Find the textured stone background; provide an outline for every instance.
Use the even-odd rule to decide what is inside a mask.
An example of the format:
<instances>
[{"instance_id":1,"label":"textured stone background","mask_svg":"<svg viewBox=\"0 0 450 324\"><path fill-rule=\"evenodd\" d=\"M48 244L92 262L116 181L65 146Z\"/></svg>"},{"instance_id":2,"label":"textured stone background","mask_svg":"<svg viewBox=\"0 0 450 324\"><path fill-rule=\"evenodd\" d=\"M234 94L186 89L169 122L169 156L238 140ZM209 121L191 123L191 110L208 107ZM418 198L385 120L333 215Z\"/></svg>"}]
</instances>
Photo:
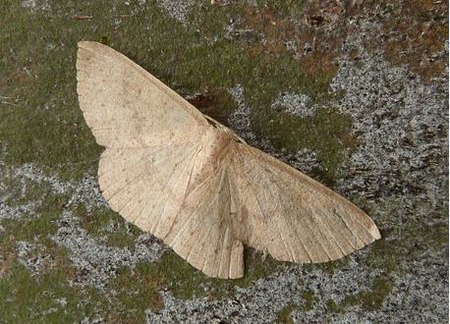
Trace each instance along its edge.
<instances>
[{"instance_id":1,"label":"textured stone background","mask_svg":"<svg viewBox=\"0 0 450 324\"><path fill-rule=\"evenodd\" d=\"M0 249L0 323L127 322L174 322L178 321L235 323L392 322L448 322L448 5L446 1L303 1L167 1L97 1L5 0L0 2ZM230 281L210 279L193 269L157 239L124 222L102 199L96 181L96 168L102 148L97 146L78 109L75 87L76 42L80 40L96 40L114 47L154 74L207 114L230 126L248 142L280 158L349 198L371 215L380 228L384 238L340 261L318 265L297 265L273 261L252 250L246 251L246 278Z\"/></svg>"}]
</instances>

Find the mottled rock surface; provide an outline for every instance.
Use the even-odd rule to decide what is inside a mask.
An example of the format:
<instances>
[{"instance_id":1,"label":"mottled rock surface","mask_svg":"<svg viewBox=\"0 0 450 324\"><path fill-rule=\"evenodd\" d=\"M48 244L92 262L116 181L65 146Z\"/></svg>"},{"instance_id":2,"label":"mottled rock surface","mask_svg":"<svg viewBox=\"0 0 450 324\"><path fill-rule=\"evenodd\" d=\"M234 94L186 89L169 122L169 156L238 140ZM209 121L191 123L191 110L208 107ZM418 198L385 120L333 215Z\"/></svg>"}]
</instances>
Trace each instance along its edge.
<instances>
[{"instance_id":1,"label":"mottled rock surface","mask_svg":"<svg viewBox=\"0 0 450 324\"><path fill-rule=\"evenodd\" d=\"M167 1L163 0L58 2L43 0L5 1L0 2L0 232L0 322L167 323L179 322L256 323L376 322L439 323L448 321L448 6L445 1L322 1L318 2L236 1ZM278 262L252 250L245 250L246 273L243 279L228 281L208 278L188 265L159 240L129 224L109 209L98 189L96 170L102 148L96 145L78 107L75 83L76 43L82 39L103 42L125 54L195 104L202 111L232 128L249 143L279 158L344 195L366 211L380 227L382 239L342 260L320 265L299 265Z\"/></svg>"}]
</instances>

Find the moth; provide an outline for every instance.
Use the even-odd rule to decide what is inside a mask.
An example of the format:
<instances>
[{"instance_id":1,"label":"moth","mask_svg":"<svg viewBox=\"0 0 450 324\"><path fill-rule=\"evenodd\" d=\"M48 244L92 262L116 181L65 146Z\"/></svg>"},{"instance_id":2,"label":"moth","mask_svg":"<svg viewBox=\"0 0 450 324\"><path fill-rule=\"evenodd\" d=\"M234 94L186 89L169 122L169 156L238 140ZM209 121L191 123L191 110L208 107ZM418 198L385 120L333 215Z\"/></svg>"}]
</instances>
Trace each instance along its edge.
<instances>
[{"instance_id":1,"label":"moth","mask_svg":"<svg viewBox=\"0 0 450 324\"><path fill-rule=\"evenodd\" d=\"M123 55L109 47L96 42L83 41L78 43L77 64L77 89L80 108L98 144L105 147L99 162L98 181L103 195L113 210L117 212L126 220L161 239L190 264L208 276L222 278L240 278L244 272L244 245L268 252L274 259L299 263L315 263L336 260L381 238L375 223L363 211L336 193L290 166L248 144L231 130L201 112L155 77Z\"/></svg>"}]
</instances>

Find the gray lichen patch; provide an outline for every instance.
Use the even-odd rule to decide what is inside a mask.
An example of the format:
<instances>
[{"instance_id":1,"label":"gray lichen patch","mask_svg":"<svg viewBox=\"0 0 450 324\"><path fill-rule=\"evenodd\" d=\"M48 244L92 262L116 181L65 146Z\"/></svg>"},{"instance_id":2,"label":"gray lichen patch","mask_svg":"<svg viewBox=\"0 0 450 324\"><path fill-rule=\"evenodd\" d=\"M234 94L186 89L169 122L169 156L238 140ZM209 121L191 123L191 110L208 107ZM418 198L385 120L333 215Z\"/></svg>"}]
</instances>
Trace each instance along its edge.
<instances>
[{"instance_id":1,"label":"gray lichen patch","mask_svg":"<svg viewBox=\"0 0 450 324\"><path fill-rule=\"evenodd\" d=\"M25 266L30 273L34 274L39 273L42 267L46 266L45 263L47 259L51 258L51 254L42 254L42 252L45 248L44 244L39 243L35 243L24 241L16 241L17 251L18 262Z\"/></svg>"},{"instance_id":2,"label":"gray lichen patch","mask_svg":"<svg viewBox=\"0 0 450 324\"><path fill-rule=\"evenodd\" d=\"M189 14L192 6L193 5L193 1L189 0L175 1L165 0L158 0L158 4L166 11L169 16L183 23L187 23Z\"/></svg>"},{"instance_id":3,"label":"gray lichen patch","mask_svg":"<svg viewBox=\"0 0 450 324\"><path fill-rule=\"evenodd\" d=\"M261 253L257 253L252 249L245 249L244 253L245 273L245 277L235 280L226 280L209 277L193 267L174 252L169 250L162 254L160 258L155 262L140 261L129 271L125 268L119 271L118 280L122 282L125 281L133 282L134 278L138 277L149 282L150 287L156 287L161 291L170 291L174 297L184 301L205 298L211 300L225 300L232 297L239 291L251 286L263 278L283 270L283 263L277 262L270 257L264 258ZM112 284L116 283L116 279L112 279Z\"/></svg>"},{"instance_id":4,"label":"gray lichen patch","mask_svg":"<svg viewBox=\"0 0 450 324\"><path fill-rule=\"evenodd\" d=\"M3 219L17 219L23 217L29 217L33 215L36 207L37 207L38 203L36 202L31 202L27 204L23 205L13 206L15 207L8 206L6 202L1 199L0 200L0 220Z\"/></svg>"},{"instance_id":5,"label":"gray lichen patch","mask_svg":"<svg viewBox=\"0 0 450 324\"><path fill-rule=\"evenodd\" d=\"M280 93L273 103L272 103L271 107L277 110L281 110L287 113L295 115L301 117L309 117L314 115L315 111L315 107L311 107L311 99L307 96L303 94L299 94L287 92L283 92L285 93Z\"/></svg>"},{"instance_id":6,"label":"gray lichen patch","mask_svg":"<svg viewBox=\"0 0 450 324\"><path fill-rule=\"evenodd\" d=\"M94 210L102 208L107 206L107 204L100 192L100 189L97 180L97 178L87 173L78 183L74 185L73 191L69 200L67 204L72 205L82 204L86 208L87 212L91 212Z\"/></svg>"},{"instance_id":7,"label":"gray lichen patch","mask_svg":"<svg viewBox=\"0 0 450 324\"><path fill-rule=\"evenodd\" d=\"M64 211L57 223L58 225L58 231L51 237L57 244L66 248L69 252L69 256L74 265L79 271L77 282L81 284L87 284L96 288L103 289L109 280L115 276L118 269L132 266L141 261L151 262L156 260L160 255L164 248L162 244L153 239L150 235L143 235L138 238L136 244L132 249L128 248L118 248L112 247L99 243L96 239L89 237L84 229L80 227L80 220L70 212Z\"/></svg>"},{"instance_id":8,"label":"gray lichen patch","mask_svg":"<svg viewBox=\"0 0 450 324\"><path fill-rule=\"evenodd\" d=\"M4 163L0 163L0 220L5 219L18 219L24 217L33 217L35 210L40 206L41 201L36 198L42 197L42 193L47 191L49 187L41 188L32 183L32 182L17 176L17 170L8 166ZM36 199L30 199L32 195Z\"/></svg>"},{"instance_id":9,"label":"gray lichen patch","mask_svg":"<svg viewBox=\"0 0 450 324\"><path fill-rule=\"evenodd\" d=\"M238 135L242 137L247 141L251 142L256 140L256 136L251 129L251 109L248 105L245 100L244 88L239 84L238 84L228 90L231 95L236 103L237 108L228 118L228 122L234 131L238 133Z\"/></svg>"},{"instance_id":10,"label":"gray lichen patch","mask_svg":"<svg viewBox=\"0 0 450 324\"><path fill-rule=\"evenodd\" d=\"M28 163L15 168L2 166L3 181L3 185L0 189L2 203L0 209L3 210L4 218L9 218L17 215L20 210L25 214L36 210L37 207L41 205L41 200L49 193L57 196L66 195L70 196L66 205L76 206L81 204L89 211L106 206L106 202L101 195L96 178L87 173L78 183L69 181L63 181L55 175L48 175L34 165ZM14 190L20 187L20 194L11 195ZM13 203L14 207L9 206ZM15 212L14 208L19 210Z\"/></svg>"},{"instance_id":11,"label":"gray lichen patch","mask_svg":"<svg viewBox=\"0 0 450 324\"><path fill-rule=\"evenodd\" d=\"M298 288L296 275L292 273L284 273L282 280L279 276L269 276L264 279L259 280L252 285L245 289L237 288L236 294L231 298L227 300L209 300L204 298L200 298L189 300L183 300L175 297L169 292L162 292L165 308L158 312L147 310L147 322L177 322L189 320L196 322L201 321L205 318L218 321L223 320L231 320L235 322L241 322L253 318L260 318L269 321L274 320L277 312L282 310L286 305L289 298L294 296Z\"/></svg>"},{"instance_id":12,"label":"gray lichen patch","mask_svg":"<svg viewBox=\"0 0 450 324\"><path fill-rule=\"evenodd\" d=\"M95 237L115 247L125 247L134 243L135 239L142 233L138 228L130 224L126 223L120 215L114 212L107 206L93 210L89 210L82 205L78 205L74 210L74 216L79 220L81 228L85 229L88 235Z\"/></svg>"},{"instance_id":13,"label":"gray lichen patch","mask_svg":"<svg viewBox=\"0 0 450 324\"><path fill-rule=\"evenodd\" d=\"M70 183L64 182L54 176L48 176L41 170L40 170L31 164L24 164L15 170L15 176L22 179L22 181L28 180L35 183L39 185L44 184L49 185L50 191L56 194L64 194L75 187Z\"/></svg>"},{"instance_id":14,"label":"gray lichen patch","mask_svg":"<svg viewBox=\"0 0 450 324\"><path fill-rule=\"evenodd\" d=\"M29 9L34 12L44 11L48 11L50 8L50 4L49 6L48 0L22 0L21 3L21 5L25 8Z\"/></svg>"},{"instance_id":15,"label":"gray lichen patch","mask_svg":"<svg viewBox=\"0 0 450 324\"><path fill-rule=\"evenodd\" d=\"M189 319L199 322L201 318L207 318L211 320L232 320L236 322L244 322L249 319L262 318L269 322L274 321L289 308L289 312L293 322L302 321L312 321L319 316L324 320L343 320L351 314L341 315L339 311L326 313L328 307L327 298L335 298L337 303L343 302L357 291L375 289L378 294L375 303L383 303L390 292L379 287L379 273L361 271L357 274L350 269L356 270L361 267L353 260L350 264L333 274L308 268L290 267L281 273L269 275L256 281L246 288L236 288L236 292L231 298L223 300L210 300L203 298L196 298L189 300L179 299L169 292L162 292L165 308L157 312L147 309L147 322L163 321L181 321ZM353 306L352 310L344 307L345 312L353 313L357 317L363 314L359 308ZM373 301L367 298L366 303L370 304ZM292 308L293 303L298 306Z\"/></svg>"},{"instance_id":16,"label":"gray lichen patch","mask_svg":"<svg viewBox=\"0 0 450 324\"><path fill-rule=\"evenodd\" d=\"M448 89L444 79L431 86L421 84L419 80L402 68L396 67L379 58L366 56L360 60L358 64L344 60L341 64L346 67L341 69L332 84L334 91L345 90L345 94L339 102L339 110L352 116L354 122L352 128L360 144L350 157L348 177L342 182L347 192L357 192L369 199L376 199L380 197L403 195L410 195L419 200L424 200L434 208L443 208L442 204L446 204L445 193L447 149L447 127L448 111L442 108L448 104Z\"/></svg>"}]
</instances>

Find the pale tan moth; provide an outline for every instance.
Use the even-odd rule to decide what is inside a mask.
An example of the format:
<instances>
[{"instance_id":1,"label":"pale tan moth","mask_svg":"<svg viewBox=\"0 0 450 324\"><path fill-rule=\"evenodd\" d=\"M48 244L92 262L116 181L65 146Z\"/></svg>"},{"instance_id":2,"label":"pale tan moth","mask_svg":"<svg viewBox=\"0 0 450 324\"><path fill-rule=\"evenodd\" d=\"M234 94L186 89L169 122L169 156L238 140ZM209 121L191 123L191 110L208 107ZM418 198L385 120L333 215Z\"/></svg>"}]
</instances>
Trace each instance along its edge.
<instances>
[{"instance_id":1,"label":"pale tan moth","mask_svg":"<svg viewBox=\"0 0 450 324\"><path fill-rule=\"evenodd\" d=\"M77 72L79 103L85 119L99 145L106 147L99 160L98 179L102 193L112 209L137 226L161 239L190 264L209 276L223 278L238 278L243 276L244 265L243 256L244 245L268 252L275 259L299 263L324 262L338 259L381 238L375 223L360 209L336 193L281 161L247 144L231 130L205 115L152 75L123 55L109 47L96 42L83 41L78 43Z\"/></svg>"}]
</instances>

